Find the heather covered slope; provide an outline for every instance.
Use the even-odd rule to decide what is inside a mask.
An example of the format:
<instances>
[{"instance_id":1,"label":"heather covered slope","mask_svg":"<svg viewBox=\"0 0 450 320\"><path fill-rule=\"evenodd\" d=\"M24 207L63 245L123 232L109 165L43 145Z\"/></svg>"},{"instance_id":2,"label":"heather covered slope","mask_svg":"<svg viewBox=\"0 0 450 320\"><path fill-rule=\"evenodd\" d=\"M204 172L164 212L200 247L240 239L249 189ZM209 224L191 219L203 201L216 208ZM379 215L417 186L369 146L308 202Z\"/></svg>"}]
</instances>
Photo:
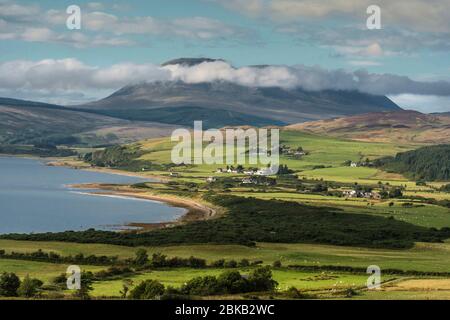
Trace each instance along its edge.
<instances>
[{"instance_id":1,"label":"heather covered slope","mask_svg":"<svg viewBox=\"0 0 450 320\"><path fill-rule=\"evenodd\" d=\"M407 143L430 144L446 143L450 142L450 117L445 115L429 115L414 111L398 111L394 112L387 112L371 113L353 116L297 124L288 126L286 129L302 131L323 135L362 141Z\"/></svg>"}]
</instances>

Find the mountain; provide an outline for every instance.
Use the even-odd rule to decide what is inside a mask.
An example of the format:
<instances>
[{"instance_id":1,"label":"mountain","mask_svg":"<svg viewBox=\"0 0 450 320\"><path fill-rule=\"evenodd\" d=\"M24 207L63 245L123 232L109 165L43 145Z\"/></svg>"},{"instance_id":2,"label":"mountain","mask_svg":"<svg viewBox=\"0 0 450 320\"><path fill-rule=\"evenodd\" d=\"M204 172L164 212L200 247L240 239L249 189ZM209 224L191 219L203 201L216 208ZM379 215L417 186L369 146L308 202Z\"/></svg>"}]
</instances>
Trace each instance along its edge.
<instances>
[{"instance_id":1,"label":"mountain","mask_svg":"<svg viewBox=\"0 0 450 320\"><path fill-rule=\"evenodd\" d=\"M369 112L401 110L398 106L386 97L371 95L354 91L326 91L310 92L300 89L287 90L280 88L258 88L242 86L226 82L220 82L193 84L181 82L156 82L154 83L143 83L124 87L106 98L96 102L87 104L79 107L99 114L117 116L126 119L149 121L163 121L172 124L181 124L176 118L169 117L161 120L161 113L171 113L176 114L187 108L190 118L198 120L208 120L210 126L243 125L238 119L246 119L248 125L281 125Z\"/></svg>"},{"instance_id":2,"label":"mountain","mask_svg":"<svg viewBox=\"0 0 450 320\"><path fill-rule=\"evenodd\" d=\"M83 105L77 108L100 114L132 120L153 121L171 124L193 125L191 120L204 120L208 127L221 127L229 125L280 125L372 112L402 110L387 97L368 94L355 91L335 91L331 90L317 91L308 91L301 89L285 89L277 87L248 87L229 82L221 81L198 83L187 83L179 81L167 81L135 84L124 87L104 99ZM182 58L165 62L162 66L176 65L191 66L206 62L223 61L218 59L198 58Z\"/></svg>"},{"instance_id":3,"label":"mountain","mask_svg":"<svg viewBox=\"0 0 450 320\"><path fill-rule=\"evenodd\" d=\"M310 122L303 123L287 126L287 129L303 131L318 134L363 141L390 142L406 143L431 144L450 143L450 117L444 115L424 114L414 111L397 111L395 112L387 112L371 113L347 117Z\"/></svg>"},{"instance_id":4,"label":"mountain","mask_svg":"<svg viewBox=\"0 0 450 320\"><path fill-rule=\"evenodd\" d=\"M162 124L135 122L115 118L50 104L6 98L0 98L0 144L32 144L44 142L54 144L105 144L130 142L145 138L165 136L171 133L174 127Z\"/></svg>"}]
</instances>

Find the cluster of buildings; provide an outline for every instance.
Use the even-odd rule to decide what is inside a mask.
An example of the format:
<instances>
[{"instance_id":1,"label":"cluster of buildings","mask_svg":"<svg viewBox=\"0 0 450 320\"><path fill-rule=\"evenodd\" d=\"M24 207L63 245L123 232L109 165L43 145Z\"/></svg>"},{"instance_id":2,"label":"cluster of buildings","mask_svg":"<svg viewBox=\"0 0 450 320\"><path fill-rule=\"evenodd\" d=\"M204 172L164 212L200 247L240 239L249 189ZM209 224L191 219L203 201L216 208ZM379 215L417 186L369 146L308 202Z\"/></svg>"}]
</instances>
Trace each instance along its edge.
<instances>
[{"instance_id":1,"label":"cluster of buildings","mask_svg":"<svg viewBox=\"0 0 450 320\"><path fill-rule=\"evenodd\" d=\"M363 191L351 190L345 190L347 191L343 191L343 196L347 197L348 198L357 198L376 199L381 199L380 193Z\"/></svg>"},{"instance_id":2,"label":"cluster of buildings","mask_svg":"<svg viewBox=\"0 0 450 320\"><path fill-rule=\"evenodd\" d=\"M242 169L235 168L233 166L227 167L227 169L218 168L216 172L217 173L224 173L239 174L243 174L253 176L253 175L260 176L264 176L273 175L277 173L278 172L278 168L272 167L274 166L258 169L260 170L252 169L246 170L242 168Z\"/></svg>"},{"instance_id":3,"label":"cluster of buildings","mask_svg":"<svg viewBox=\"0 0 450 320\"><path fill-rule=\"evenodd\" d=\"M300 147L294 150L290 148L292 147L284 145L283 145L281 146L280 147L280 154L284 155L288 155L293 156L299 158L305 155L307 155L307 153Z\"/></svg>"}]
</instances>

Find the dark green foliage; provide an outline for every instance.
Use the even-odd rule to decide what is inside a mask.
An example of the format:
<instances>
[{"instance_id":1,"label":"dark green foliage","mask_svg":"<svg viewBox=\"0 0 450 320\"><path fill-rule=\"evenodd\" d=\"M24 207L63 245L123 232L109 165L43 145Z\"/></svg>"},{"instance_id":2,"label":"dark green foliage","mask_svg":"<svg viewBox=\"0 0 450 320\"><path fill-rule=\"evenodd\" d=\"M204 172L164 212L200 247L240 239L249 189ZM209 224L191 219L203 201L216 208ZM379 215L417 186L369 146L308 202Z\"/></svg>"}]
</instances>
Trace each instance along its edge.
<instances>
[{"instance_id":1,"label":"dark green foliage","mask_svg":"<svg viewBox=\"0 0 450 320\"><path fill-rule=\"evenodd\" d=\"M69 149L59 149L52 145L25 146L13 145L0 145L0 154L19 155L32 155L42 157L66 157L71 156L76 154L75 152Z\"/></svg>"},{"instance_id":2,"label":"dark green foliage","mask_svg":"<svg viewBox=\"0 0 450 320\"><path fill-rule=\"evenodd\" d=\"M445 181L450 180L450 145L437 145L420 148L419 149L398 154L394 157L383 158L375 162L375 164L388 171L395 172L403 174L412 179L431 181Z\"/></svg>"},{"instance_id":3,"label":"dark green foliage","mask_svg":"<svg viewBox=\"0 0 450 320\"><path fill-rule=\"evenodd\" d=\"M277 260L273 262L273 267L276 268L281 268L282 266L282 265L281 261Z\"/></svg>"},{"instance_id":4,"label":"dark green foliage","mask_svg":"<svg viewBox=\"0 0 450 320\"><path fill-rule=\"evenodd\" d=\"M197 277L192 279L182 286L181 291L183 294L190 295L204 295L227 294L232 294L265 291L272 291L277 287L278 283L272 279L272 274L269 267L264 267L253 270L248 276L242 276L239 271L226 271L219 275L217 278L213 276Z\"/></svg>"},{"instance_id":5,"label":"dark green foliage","mask_svg":"<svg viewBox=\"0 0 450 320\"><path fill-rule=\"evenodd\" d=\"M144 249L138 249L135 254L134 264L138 266L143 266L147 264L148 262L148 255L146 250Z\"/></svg>"},{"instance_id":6,"label":"dark green foliage","mask_svg":"<svg viewBox=\"0 0 450 320\"><path fill-rule=\"evenodd\" d=\"M194 295L214 295L220 293L221 291L217 278L213 276L206 276L202 277L196 277L190 280L182 286L181 291L183 294Z\"/></svg>"},{"instance_id":7,"label":"dark green foliage","mask_svg":"<svg viewBox=\"0 0 450 320\"><path fill-rule=\"evenodd\" d=\"M129 299L138 300L147 300L156 299L160 297L160 296L164 294L164 285L163 285L159 282L155 280L145 280L138 285L133 289L131 290L129 295Z\"/></svg>"},{"instance_id":8,"label":"dark green foliage","mask_svg":"<svg viewBox=\"0 0 450 320\"><path fill-rule=\"evenodd\" d=\"M117 266L113 266L111 267L110 267L106 270L102 270L94 274L94 278L97 280L101 280L111 278L122 276L126 276L134 274L134 271L128 267L123 266L121 267Z\"/></svg>"},{"instance_id":9,"label":"dark green foliage","mask_svg":"<svg viewBox=\"0 0 450 320\"><path fill-rule=\"evenodd\" d=\"M74 256L69 255L64 257L54 252L45 252L40 249L32 253L16 252L12 252L8 254L4 250L0 250L0 259L6 259L23 260L36 261L61 264L62 263L78 264L89 265L112 265L120 263L117 256L97 256L93 255L85 256L82 254L78 254Z\"/></svg>"},{"instance_id":10,"label":"dark green foliage","mask_svg":"<svg viewBox=\"0 0 450 320\"><path fill-rule=\"evenodd\" d=\"M251 272L248 278L251 288L252 291L262 291L273 290L277 287L278 283L274 280L272 278L272 272L270 268L271 267L266 266L266 267L257 268Z\"/></svg>"},{"instance_id":11,"label":"dark green foliage","mask_svg":"<svg viewBox=\"0 0 450 320\"><path fill-rule=\"evenodd\" d=\"M138 160L138 159L144 152L137 147L133 145L131 146L114 146L108 147L103 150L96 151L92 153L88 153L85 155L83 160L95 166L102 167L111 167L129 171L140 171L144 170L149 171L158 171L167 170L176 165L172 164L165 165L155 164L151 162Z\"/></svg>"},{"instance_id":12,"label":"dark green foliage","mask_svg":"<svg viewBox=\"0 0 450 320\"><path fill-rule=\"evenodd\" d=\"M4 272L0 276L0 296L9 297L16 297L18 294L18 290L20 286L21 283L19 278L16 274Z\"/></svg>"},{"instance_id":13,"label":"dark green foliage","mask_svg":"<svg viewBox=\"0 0 450 320\"><path fill-rule=\"evenodd\" d=\"M28 276L30 275L27 275L24 279L20 285L18 289L18 295L22 297L29 298L35 297L38 291L42 286L43 282L37 279L33 279Z\"/></svg>"},{"instance_id":14,"label":"dark green foliage","mask_svg":"<svg viewBox=\"0 0 450 320\"><path fill-rule=\"evenodd\" d=\"M94 276L92 272L88 272L84 271L81 274L81 278L80 289L76 290L74 294L73 294L76 298L84 300L89 300L90 298L90 293L93 289L92 285L94 280Z\"/></svg>"},{"instance_id":15,"label":"dark green foliage","mask_svg":"<svg viewBox=\"0 0 450 320\"><path fill-rule=\"evenodd\" d=\"M307 206L298 203L278 200L265 200L221 195L215 196L206 196L206 200L227 209L228 214L220 218L204 221L194 222L189 224L137 234L89 230L81 232L71 232L36 234L17 234L1 235L0 238L6 239L44 241L61 241L87 243L105 243L130 246L208 243L254 245L255 242L295 243L312 243L385 248L408 248L413 246L414 242L440 242L450 237L450 230L445 229L439 230L430 229L405 222L361 213L355 214L344 212L334 208Z\"/></svg>"}]
</instances>

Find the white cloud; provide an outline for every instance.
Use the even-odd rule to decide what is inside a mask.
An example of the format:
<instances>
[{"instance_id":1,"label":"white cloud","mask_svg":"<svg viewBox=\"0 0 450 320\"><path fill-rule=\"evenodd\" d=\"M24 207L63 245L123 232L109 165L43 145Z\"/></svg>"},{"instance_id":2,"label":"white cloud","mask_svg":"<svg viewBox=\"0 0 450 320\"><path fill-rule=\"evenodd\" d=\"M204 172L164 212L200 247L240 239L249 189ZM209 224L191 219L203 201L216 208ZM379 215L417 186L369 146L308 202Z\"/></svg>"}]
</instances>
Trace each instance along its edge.
<instances>
[{"instance_id":1,"label":"white cloud","mask_svg":"<svg viewBox=\"0 0 450 320\"><path fill-rule=\"evenodd\" d=\"M64 10L58 10L52 9L45 11L38 6L30 5L17 5L11 2L0 2L0 40L18 40L34 42L42 42L61 43L77 47L98 46L111 46L134 45L145 42L144 37L163 37L167 38L176 37L185 41L205 41L230 40L234 41L251 40L250 31L240 27L229 25L218 20L199 16L169 19L157 18L150 16L119 17L113 14L99 11L107 7L101 3L91 2L82 7L82 29L77 32L65 30L67 14ZM142 36L139 40L132 36Z\"/></svg>"},{"instance_id":2,"label":"white cloud","mask_svg":"<svg viewBox=\"0 0 450 320\"><path fill-rule=\"evenodd\" d=\"M235 68L224 61L206 62L190 67L182 65L170 65L163 67L151 64L122 63L103 68L87 65L75 59L63 59L59 60L48 59L39 61L32 61L18 60L0 63L0 89L14 91L21 90L60 94L68 92L114 90L131 83L162 81L182 81L188 83L199 83L219 81L226 81L246 86L257 87L264 87L301 88L305 90L357 90L368 93L398 96L404 94L443 96L450 97L450 82L442 81L427 82L413 80L407 77L389 74L376 74L361 70L350 72L342 70L327 70L316 66L312 67L303 65L289 66L244 67Z\"/></svg>"},{"instance_id":3,"label":"white cloud","mask_svg":"<svg viewBox=\"0 0 450 320\"><path fill-rule=\"evenodd\" d=\"M87 7L92 10L103 10L105 9L105 5L103 3L97 2L89 2L88 4L87 2Z\"/></svg>"},{"instance_id":4,"label":"white cloud","mask_svg":"<svg viewBox=\"0 0 450 320\"><path fill-rule=\"evenodd\" d=\"M328 1L306 0L255 0L251 6L245 4L246 0L207 0L219 3L225 7L243 13L254 16L255 15L268 17L278 21L286 22L288 20L320 19L330 17L337 17L356 18L360 20L360 25L364 24L367 17L366 10L370 5L376 4L381 7L383 25L398 26L417 31L434 32L450 32L450 4L448 0L377 0L374 4L374 0L332 0Z\"/></svg>"},{"instance_id":5,"label":"white cloud","mask_svg":"<svg viewBox=\"0 0 450 320\"><path fill-rule=\"evenodd\" d=\"M378 66L382 65L380 62L368 60L352 60L348 62L350 65L362 67Z\"/></svg>"}]
</instances>

